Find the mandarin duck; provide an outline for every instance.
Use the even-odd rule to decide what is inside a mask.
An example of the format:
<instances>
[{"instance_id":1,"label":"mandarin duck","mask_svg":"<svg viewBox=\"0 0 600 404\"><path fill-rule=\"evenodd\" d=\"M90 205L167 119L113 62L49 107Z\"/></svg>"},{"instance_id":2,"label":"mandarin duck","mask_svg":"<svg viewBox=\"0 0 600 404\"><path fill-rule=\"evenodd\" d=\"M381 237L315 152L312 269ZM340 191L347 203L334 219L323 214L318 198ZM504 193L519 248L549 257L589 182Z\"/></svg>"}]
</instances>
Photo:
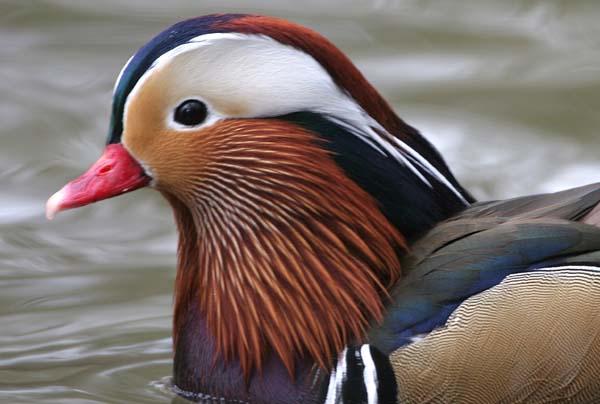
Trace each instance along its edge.
<instances>
[{"instance_id":1,"label":"mandarin duck","mask_svg":"<svg viewBox=\"0 0 600 404\"><path fill-rule=\"evenodd\" d=\"M66 185L47 201L47 216L147 186L160 191L172 208L179 235L173 323L174 390L196 402L255 403L485 403L593 402L600 399L600 315L600 228L600 184L561 192L493 202L477 202L457 181L438 152L419 132L400 119L345 55L321 35L285 20L253 15L230 14L204 16L177 23L148 42L127 62L116 82L106 150L84 175Z\"/></svg>"}]
</instances>

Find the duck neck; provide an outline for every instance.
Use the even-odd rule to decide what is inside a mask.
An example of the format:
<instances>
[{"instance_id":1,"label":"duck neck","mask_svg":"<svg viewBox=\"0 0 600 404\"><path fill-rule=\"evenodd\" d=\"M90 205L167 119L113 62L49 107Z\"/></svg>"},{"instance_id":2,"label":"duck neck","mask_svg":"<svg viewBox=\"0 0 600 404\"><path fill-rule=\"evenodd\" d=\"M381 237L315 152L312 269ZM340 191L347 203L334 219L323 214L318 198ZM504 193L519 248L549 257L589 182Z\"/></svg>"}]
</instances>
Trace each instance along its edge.
<instances>
[{"instance_id":1,"label":"duck neck","mask_svg":"<svg viewBox=\"0 0 600 404\"><path fill-rule=\"evenodd\" d=\"M174 367L173 378L177 393L195 402L216 402L241 404L245 403L262 404L284 402L292 404L308 403L313 404L321 402L327 385L327 375L315 367L313 362L308 359L298 360L294 367L294 377L290 378L285 366L277 356L271 355L263 362L261 373L253 372L249 378L245 377L240 361L236 358L226 362L217 354L216 341L209 330L206 316L195 305L189 305L184 309L178 308L180 325L174 349Z\"/></svg>"},{"instance_id":2,"label":"duck neck","mask_svg":"<svg viewBox=\"0 0 600 404\"><path fill-rule=\"evenodd\" d=\"M221 397L251 397L253 402L286 402L270 396L273 381L288 381L276 392L306 394L318 369L330 369L334 358L348 345L360 342L371 323L382 319L384 300L388 289L400 276L399 257L406 247L403 237L381 212L376 200L345 175L313 133L282 121L278 138L268 137L269 146L249 147L247 140L242 148L229 144L226 150L235 150L235 160L253 163L253 167L232 167L233 157L219 160L228 167L218 167L218 161L207 171L219 173L220 179L206 180L204 192L195 192L193 201L165 194L173 208L180 236L178 269L175 290L174 340L175 354L175 382L181 389Z\"/></svg>"}]
</instances>

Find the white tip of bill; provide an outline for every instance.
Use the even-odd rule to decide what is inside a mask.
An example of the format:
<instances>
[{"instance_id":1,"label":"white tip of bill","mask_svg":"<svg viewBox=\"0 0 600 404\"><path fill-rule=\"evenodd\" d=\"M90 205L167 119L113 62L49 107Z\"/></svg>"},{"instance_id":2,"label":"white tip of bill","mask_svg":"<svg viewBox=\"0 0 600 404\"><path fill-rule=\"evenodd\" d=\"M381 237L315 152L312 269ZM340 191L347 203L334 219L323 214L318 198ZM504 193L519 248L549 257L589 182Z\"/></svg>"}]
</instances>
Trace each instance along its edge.
<instances>
[{"instance_id":1,"label":"white tip of bill","mask_svg":"<svg viewBox=\"0 0 600 404\"><path fill-rule=\"evenodd\" d=\"M63 188L51 196L48 200L46 204L46 218L51 221L55 216L61 209L61 205L64 198L65 193Z\"/></svg>"}]
</instances>

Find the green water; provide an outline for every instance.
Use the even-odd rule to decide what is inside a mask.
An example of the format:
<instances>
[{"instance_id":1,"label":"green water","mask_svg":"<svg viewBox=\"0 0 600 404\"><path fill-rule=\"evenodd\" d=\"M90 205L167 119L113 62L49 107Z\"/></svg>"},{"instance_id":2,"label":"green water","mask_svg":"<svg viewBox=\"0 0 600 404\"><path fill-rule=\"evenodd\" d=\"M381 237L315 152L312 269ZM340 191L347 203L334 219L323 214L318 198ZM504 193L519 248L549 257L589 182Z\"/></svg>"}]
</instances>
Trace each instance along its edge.
<instances>
[{"instance_id":1,"label":"green water","mask_svg":"<svg viewBox=\"0 0 600 404\"><path fill-rule=\"evenodd\" d=\"M498 198L561 189L600 180L600 136L600 1L309 1L212 1L152 1L0 0L0 403L169 403L173 398L167 387L171 364L170 328L176 239L169 209L156 192L144 190L63 214L50 223L42 216L46 197L81 172L101 154L106 133L112 88L117 74L130 55L157 32L178 20L206 13L236 11L262 13L288 18L321 31L345 51L406 120L420 129L438 146L461 181L481 199Z\"/></svg>"}]
</instances>

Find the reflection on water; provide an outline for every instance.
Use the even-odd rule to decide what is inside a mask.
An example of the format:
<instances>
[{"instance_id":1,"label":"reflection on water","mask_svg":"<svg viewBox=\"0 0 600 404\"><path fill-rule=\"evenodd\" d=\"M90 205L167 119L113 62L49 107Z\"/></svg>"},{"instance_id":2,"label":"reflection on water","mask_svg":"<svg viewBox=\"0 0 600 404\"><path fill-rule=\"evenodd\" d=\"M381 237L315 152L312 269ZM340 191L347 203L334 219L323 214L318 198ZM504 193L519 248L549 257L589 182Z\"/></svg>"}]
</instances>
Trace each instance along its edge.
<instances>
[{"instance_id":1,"label":"reflection on water","mask_svg":"<svg viewBox=\"0 0 600 404\"><path fill-rule=\"evenodd\" d=\"M134 51L159 30L183 18L213 12L242 11L269 14L289 18L319 30L346 51L405 119L419 128L439 147L460 179L480 198L504 197L563 188L600 180L599 146L600 100L600 4L593 1L510 1L489 3L467 1L343 1L299 3L288 0L249 8L246 2L222 1L211 7L191 1L153 1L3 0L0 4L0 337L0 402L13 403L168 403L172 398L168 388L171 359L170 336L171 293L174 271L175 236L169 210L157 194L148 189L65 214L50 223L42 217L45 198L95 160L103 146L113 83L122 65Z\"/></svg>"}]
</instances>

